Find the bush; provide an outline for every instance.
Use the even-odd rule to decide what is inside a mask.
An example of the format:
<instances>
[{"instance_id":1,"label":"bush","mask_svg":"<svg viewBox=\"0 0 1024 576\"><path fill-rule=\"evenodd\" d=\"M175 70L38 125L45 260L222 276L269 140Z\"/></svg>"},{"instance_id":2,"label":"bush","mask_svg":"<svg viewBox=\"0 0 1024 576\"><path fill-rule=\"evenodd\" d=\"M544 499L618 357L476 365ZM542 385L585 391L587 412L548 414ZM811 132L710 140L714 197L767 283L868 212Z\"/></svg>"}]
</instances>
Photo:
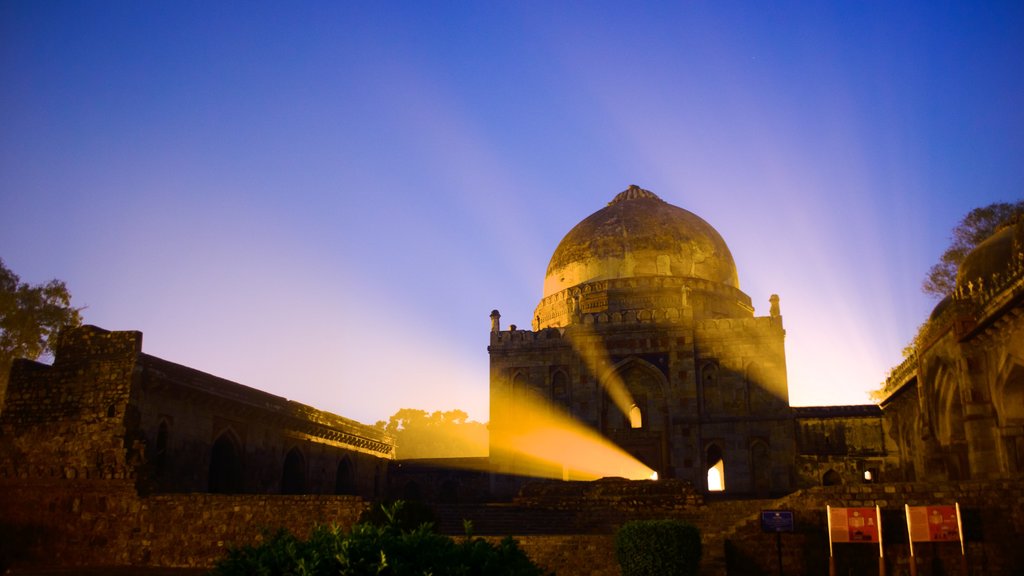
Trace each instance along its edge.
<instances>
[{"instance_id":1,"label":"bush","mask_svg":"<svg viewBox=\"0 0 1024 576\"><path fill-rule=\"evenodd\" d=\"M621 567L623 576L691 576L697 574L701 552L700 531L695 527L680 520L649 520L628 522L621 527L616 536L615 545L616 556Z\"/></svg>"},{"instance_id":2,"label":"bush","mask_svg":"<svg viewBox=\"0 0 1024 576\"><path fill-rule=\"evenodd\" d=\"M431 524L423 524L411 529L400 526L402 502L382 510L383 521L379 523L360 522L348 534L336 527L316 526L307 540L301 540L286 531L278 531L260 545L231 549L210 574L216 576L336 576L423 576L427 575L478 576L540 576L543 572L525 556L514 540L507 538L497 545L468 535L459 542L434 532Z\"/></svg>"}]
</instances>

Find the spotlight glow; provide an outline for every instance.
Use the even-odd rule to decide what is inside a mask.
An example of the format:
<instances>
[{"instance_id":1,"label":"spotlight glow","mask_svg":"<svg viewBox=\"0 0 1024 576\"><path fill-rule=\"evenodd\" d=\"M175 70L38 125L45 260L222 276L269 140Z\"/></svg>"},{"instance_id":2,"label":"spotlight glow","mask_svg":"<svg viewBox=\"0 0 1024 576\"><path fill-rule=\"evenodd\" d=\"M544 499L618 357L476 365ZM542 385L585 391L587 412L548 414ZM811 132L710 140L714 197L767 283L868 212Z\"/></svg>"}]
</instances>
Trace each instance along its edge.
<instances>
[{"instance_id":1,"label":"spotlight glow","mask_svg":"<svg viewBox=\"0 0 1024 576\"><path fill-rule=\"evenodd\" d=\"M636 404L632 396L619 375L613 368L606 349L603 345L600 338L591 327L583 324L573 326L565 331L565 336L590 373L599 376L599 382L612 401L624 416L633 420L631 413Z\"/></svg>"},{"instance_id":2,"label":"spotlight glow","mask_svg":"<svg viewBox=\"0 0 1024 576\"><path fill-rule=\"evenodd\" d=\"M593 430L585 426L549 403L538 395L520 391L513 395L492 398L492 406L501 406L500 413L492 409L491 438L491 458L511 465L511 470L518 474L567 480L590 480L614 476L637 480L649 479L656 476L656 472Z\"/></svg>"}]
</instances>

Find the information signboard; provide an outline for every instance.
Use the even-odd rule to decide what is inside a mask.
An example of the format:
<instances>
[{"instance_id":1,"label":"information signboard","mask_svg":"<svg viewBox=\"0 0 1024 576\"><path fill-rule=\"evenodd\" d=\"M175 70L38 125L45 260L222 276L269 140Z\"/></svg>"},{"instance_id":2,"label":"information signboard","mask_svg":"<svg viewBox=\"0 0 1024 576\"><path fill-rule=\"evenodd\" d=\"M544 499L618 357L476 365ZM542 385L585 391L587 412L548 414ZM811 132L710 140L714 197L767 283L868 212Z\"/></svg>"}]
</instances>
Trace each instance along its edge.
<instances>
[{"instance_id":1,"label":"information signboard","mask_svg":"<svg viewBox=\"0 0 1024 576\"><path fill-rule=\"evenodd\" d=\"M761 510L761 527L763 532L773 532L777 533L782 532L794 532L794 516L792 510Z\"/></svg>"},{"instance_id":2,"label":"information signboard","mask_svg":"<svg viewBox=\"0 0 1024 576\"><path fill-rule=\"evenodd\" d=\"M829 528L832 543L879 543L879 522L875 508L831 508L829 516Z\"/></svg>"},{"instance_id":3,"label":"information signboard","mask_svg":"<svg viewBox=\"0 0 1024 576\"><path fill-rule=\"evenodd\" d=\"M907 517L909 533L911 539L918 542L952 542L959 541L959 529L956 510L955 506L907 506Z\"/></svg>"}]
</instances>

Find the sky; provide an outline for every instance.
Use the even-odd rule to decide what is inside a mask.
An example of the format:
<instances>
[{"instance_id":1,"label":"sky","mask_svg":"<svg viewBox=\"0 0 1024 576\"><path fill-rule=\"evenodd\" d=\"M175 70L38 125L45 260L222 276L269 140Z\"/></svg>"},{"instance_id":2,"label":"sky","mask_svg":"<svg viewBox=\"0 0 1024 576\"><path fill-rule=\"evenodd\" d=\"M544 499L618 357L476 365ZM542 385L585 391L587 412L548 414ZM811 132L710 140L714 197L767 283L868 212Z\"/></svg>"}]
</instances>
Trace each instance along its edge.
<instances>
[{"instance_id":1,"label":"sky","mask_svg":"<svg viewBox=\"0 0 1024 576\"><path fill-rule=\"evenodd\" d=\"M571 228L633 183L701 216L721 233L736 260L741 288L765 316L770 294L780 294L792 405L865 404L936 303L919 286L948 243L951 229L973 207L1024 197L1024 2L375 2L93 1L7 0L0 3L0 259L26 282L63 279L89 325L144 332L144 352L367 423L387 418L401 408L464 409L477 421L488 420L488 315L498 308L504 325L529 326L552 251Z\"/></svg>"}]
</instances>

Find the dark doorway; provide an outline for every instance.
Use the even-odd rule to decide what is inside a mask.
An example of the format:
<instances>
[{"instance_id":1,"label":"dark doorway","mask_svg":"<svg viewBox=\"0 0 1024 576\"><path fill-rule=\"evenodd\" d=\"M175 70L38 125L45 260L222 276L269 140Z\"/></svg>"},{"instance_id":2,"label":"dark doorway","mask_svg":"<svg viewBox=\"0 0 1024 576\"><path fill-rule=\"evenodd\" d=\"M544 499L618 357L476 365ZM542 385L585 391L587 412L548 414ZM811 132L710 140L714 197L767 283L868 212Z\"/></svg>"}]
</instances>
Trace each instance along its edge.
<instances>
[{"instance_id":1,"label":"dark doorway","mask_svg":"<svg viewBox=\"0 0 1024 576\"><path fill-rule=\"evenodd\" d=\"M281 483L281 494L302 494L306 492L306 464L304 458L298 448L292 448L285 457Z\"/></svg>"},{"instance_id":2,"label":"dark doorway","mask_svg":"<svg viewBox=\"0 0 1024 576\"><path fill-rule=\"evenodd\" d=\"M237 439L230 432L226 431L216 439L211 449L208 485L209 493L241 493L243 489L243 470L241 452Z\"/></svg>"},{"instance_id":3,"label":"dark doorway","mask_svg":"<svg viewBox=\"0 0 1024 576\"><path fill-rule=\"evenodd\" d=\"M339 463L337 467L335 485L335 494L344 495L356 495L356 491L354 469L353 465L349 457L345 456Z\"/></svg>"}]
</instances>

